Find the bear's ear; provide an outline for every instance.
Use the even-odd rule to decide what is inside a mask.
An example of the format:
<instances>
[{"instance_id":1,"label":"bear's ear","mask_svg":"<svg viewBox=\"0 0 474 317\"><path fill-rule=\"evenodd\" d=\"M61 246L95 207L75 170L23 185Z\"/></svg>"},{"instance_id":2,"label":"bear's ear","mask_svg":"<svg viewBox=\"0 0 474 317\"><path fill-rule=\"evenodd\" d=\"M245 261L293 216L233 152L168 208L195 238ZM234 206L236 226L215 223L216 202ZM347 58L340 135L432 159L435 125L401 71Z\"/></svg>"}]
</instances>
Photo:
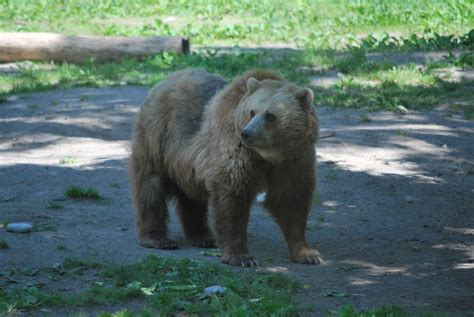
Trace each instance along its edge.
<instances>
[{"instance_id":1,"label":"bear's ear","mask_svg":"<svg viewBox=\"0 0 474 317\"><path fill-rule=\"evenodd\" d=\"M252 93L256 91L260 86L260 81L259 81L255 78L254 77L250 77L247 81L247 88L250 93Z\"/></svg>"},{"instance_id":2,"label":"bear's ear","mask_svg":"<svg viewBox=\"0 0 474 317\"><path fill-rule=\"evenodd\" d=\"M300 101L301 105L305 107L310 107L312 104L314 97L313 91L311 89L307 88L300 88L295 94L296 99Z\"/></svg>"}]
</instances>

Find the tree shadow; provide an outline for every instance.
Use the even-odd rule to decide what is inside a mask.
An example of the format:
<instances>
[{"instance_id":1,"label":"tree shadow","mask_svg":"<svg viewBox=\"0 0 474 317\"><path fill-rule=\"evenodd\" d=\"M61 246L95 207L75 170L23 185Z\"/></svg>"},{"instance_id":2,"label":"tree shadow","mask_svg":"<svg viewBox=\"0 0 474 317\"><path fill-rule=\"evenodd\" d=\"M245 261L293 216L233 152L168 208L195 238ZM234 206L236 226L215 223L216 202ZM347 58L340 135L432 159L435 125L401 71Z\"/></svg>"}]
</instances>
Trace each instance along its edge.
<instances>
[{"instance_id":1,"label":"tree shadow","mask_svg":"<svg viewBox=\"0 0 474 317\"><path fill-rule=\"evenodd\" d=\"M78 88L67 90L31 94L3 104L0 113L1 127L0 142L4 143L0 149L0 153L19 152L29 151L59 145L63 142L67 142L71 146L77 141L78 148L71 147L70 155L79 150L82 142L92 139L106 141L130 141L132 131L131 120L137 113L148 88L144 87L133 87L129 86L125 88Z\"/></svg>"}]
</instances>

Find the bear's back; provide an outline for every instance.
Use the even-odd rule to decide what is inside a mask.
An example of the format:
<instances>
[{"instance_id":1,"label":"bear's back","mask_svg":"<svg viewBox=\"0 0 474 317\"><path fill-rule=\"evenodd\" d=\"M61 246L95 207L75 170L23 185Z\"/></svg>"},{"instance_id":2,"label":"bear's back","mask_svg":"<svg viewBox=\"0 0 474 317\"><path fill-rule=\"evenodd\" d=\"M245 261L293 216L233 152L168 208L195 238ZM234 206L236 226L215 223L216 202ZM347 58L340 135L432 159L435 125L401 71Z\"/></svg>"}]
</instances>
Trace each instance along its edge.
<instances>
[{"instance_id":1,"label":"bear's back","mask_svg":"<svg viewBox=\"0 0 474 317\"><path fill-rule=\"evenodd\" d=\"M147 122L147 129L154 131L149 135L156 141L165 142L170 145L178 146L190 140L196 133L200 129L203 118L203 112L210 99L215 95L218 90L222 89L227 83L222 77L216 75L210 74L203 70L197 69L192 69L175 72L166 79L152 88L146 100L142 111L142 115ZM166 144L159 144L163 146Z\"/></svg>"}]
</instances>

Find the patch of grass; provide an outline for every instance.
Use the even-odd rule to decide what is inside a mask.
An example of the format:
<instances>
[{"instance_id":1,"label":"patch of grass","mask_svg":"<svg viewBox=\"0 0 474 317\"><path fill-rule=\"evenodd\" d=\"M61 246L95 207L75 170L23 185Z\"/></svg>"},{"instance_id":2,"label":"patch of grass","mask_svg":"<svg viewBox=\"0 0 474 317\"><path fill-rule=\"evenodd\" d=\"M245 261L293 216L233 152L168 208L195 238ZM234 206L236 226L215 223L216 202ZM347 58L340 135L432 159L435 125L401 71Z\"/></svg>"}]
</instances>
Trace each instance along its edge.
<instances>
[{"instance_id":1,"label":"patch of grass","mask_svg":"<svg viewBox=\"0 0 474 317\"><path fill-rule=\"evenodd\" d=\"M464 118L468 120L474 120L474 108L472 107L465 107L464 110Z\"/></svg>"},{"instance_id":2,"label":"patch of grass","mask_svg":"<svg viewBox=\"0 0 474 317\"><path fill-rule=\"evenodd\" d=\"M64 259L64 261L63 265L66 270L83 269L98 269L103 267L104 266L98 263L89 261L81 260L75 258L69 257L68 257Z\"/></svg>"},{"instance_id":3,"label":"patch of grass","mask_svg":"<svg viewBox=\"0 0 474 317\"><path fill-rule=\"evenodd\" d=\"M56 248L58 251L66 251L69 249L64 245L57 245Z\"/></svg>"},{"instance_id":4,"label":"patch of grass","mask_svg":"<svg viewBox=\"0 0 474 317\"><path fill-rule=\"evenodd\" d=\"M143 309L138 315L158 312L164 316L177 314L194 315L208 315L261 316L265 315L295 316L301 313L294 296L299 285L289 277L281 274L252 271L241 273L235 273L223 267L204 262L183 259L179 260L154 256L149 256L142 261L129 265L112 265L104 266L70 258L65 260L63 266L66 272L56 278L60 278L78 270L93 270L99 279L92 282L91 286L84 291L68 297L42 293L36 288L25 289L13 286L8 291L0 290L0 312L14 311L14 309L34 310L43 307L60 305L69 307L86 306L120 303L139 298L146 300ZM213 285L218 285L226 288L224 293L205 294L203 289ZM124 316L135 315L135 312L123 311ZM28 303L28 298L33 299Z\"/></svg>"},{"instance_id":5,"label":"patch of grass","mask_svg":"<svg viewBox=\"0 0 474 317\"><path fill-rule=\"evenodd\" d=\"M33 224L33 231L37 232L48 231L57 231L58 229L58 225L54 223L48 222L39 222Z\"/></svg>"},{"instance_id":6,"label":"patch of grass","mask_svg":"<svg viewBox=\"0 0 474 317\"><path fill-rule=\"evenodd\" d=\"M453 106L453 109L457 111L461 111L463 114L463 118L467 120L474 120L474 105L457 105Z\"/></svg>"},{"instance_id":7,"label":"patch of grass","mask_svg":"<svg viewBox=\"0 0 474 317\"><path fill-rule=\"evenodd\" d=\"M298 313L299 311L292 295L297 288L297 284L287 276L279 274L256 273L244 274L238 277L233 273L219 266L187 259L173 260L161 257L150 256L143 261L132 266L121 266L110 269L105 272L104 277L111 279L114 286L110 288L100 286L92 290L94 301L110 300L114 301L124 297L129 298L146 295L150 308L159 309L162 314L167 315L177 311L183 311L187 314L208 315L223 314L289 315ZM212 285L219 285L227 288L225 294L204 295L203 289Z\"/></svg>"},{"instance_id":8,"label":"patch of grass","mask_svg":"<svg viewBox=\"0 0 474 317\"><path fill-rule=\"evenodd\" d=\"M364 123L368 123L372 122L372 118L367 114L361 114L359 120L360 118L360 121Z\"/></svg>"},{"instance_id":9,"label":"patch of grass","mask_svg":"<svg viewBox=\"0 0 474 317\"><path fill-rule=\"evenodd\" d=\"M114 188L119 189L121 188L120 184L116 183L112 183L111 182L110 187Z\"/></svg>"},{"instance_id":10,"label":"patch of grass","mask_svg":"<svg viewBox=\"0 0 474 317\"><path fill-rule=\"evenodd\" d=\"M350 304L345 304L347 305L342 306L336 314L340 317L409 317L413 316L428 317L443 317L447 316L446 314L434 312L426 311L420 311L415 314L411 314L399 307L395 306L382 306L382 307L370 310L358 311Z\"/></svg>"},{"instance_id":11,"label":"patch of grass","mask_svg":"<svg viewBox=\"0 0 474 317\"><path fill-rule=\"evenodd\" d=\"M8 243L5 239L1 239L3 240L0 240L0 249L8 249L9 247Z\"/></svg>"},{"instance_id":12,"label":"patch of grass","mask_svg":"<svg viewBox=\"0 0 474 317\"><path fill-rule=\"evenodd\" d=\"M64 209L64 205L56 201L52 200L48 202L47 207L49 209L54 209L58 210L60 209Z\"/></svg>"},{"instance_id":13,"label":"patch of grass","mask_svg":"<svg viewBox=\"0 0 474 317\"><path fill-rule=\"evenodd\" d=\"M77 162L78 161L74 158L68 157L66 158L64 158L60 159L59 164L62 165L73 164Z\"/></svg>"},{"instance_id":14,"label":"patch of grass","mask_svg":"<svg viewBox=\"0 0 474 317\"><path fill-rule=\"evenodd\" d=\"M397 135L400 136L408 136L409 132L407 130L397 129L396 132Z\"/></svg>"},{"instance_id":15,"label":"patch of grass","mask_svg":"<svg viewBox=\"0 0 474 317\"><path fill-rule=\"evenodd\" d=\"M37 110L39 106L36 104L30 104L29 106L28 104L28 109L31 111L35 111Z\"/></svg>"},{"instance_id":16,"label":"patch of grass","mask_svg":"<svg viewBox=\"0 0 474 317\"><path fill-rule=\"evenodd\" d=\"M65 192L65 196L70 199L86 199L97 200L101 199L98 190L92 187L88 187L86 188L78 186L70 186L66 188Z\"/></svg>"},{"instance_id":17,"label":"patch of grass","mask_svg":"<svg viewBox=\"0 0 474 317\"><path fill-rule=\"evenodd\" d=\"M42 292L36 286L19 287L13 285L0 288L0 313L14 313L18 311L35 309L44 306L56 306L64 303L64 300L58 295L49 295Z\"/></svg>"},{"instance_id":18,"label":"patch of grass","mask_svg":"<svg viewBox=\"0 0 474 317\"><path fill-rule=\"evenodd\" d=\"M237 47L227 54L220 54L218 50L206 50L186 56L165 52L154 57L141 60L126 60L114 63L109 63L77 65L65 64L55 65L50 69L35 69L25 68L28 70L14 77L0 75L0 93L13 94L44 90L54 88L67 88L77 86L92 86L97 87L121 85L125 84L152 85L160 81L171 72L186 68L203 68L212 72L217 71L225 77L230 79L250 68L271 68L278 69L288 79L296 82L303 83L307 80L307 75L297 70L298 66L304 66L308 64L313 53L299 52L291 53L278 56L265 52L244 52Z\"/></svg>"},{"instance_id":19,"label":"patch of grass","mask_svg":"<svg viewBox=\"0 0 474 317\"><path fill-rule=\"evenodd\" d=\"M377 110L386 110L395 111L398 104L408 109L418 109L429 108L447 102L451 103L457 100L462 101L471 100L471 82L450 83L438 80L431 84L427 85L420 84L410 85L399 84L392 81L384 81L380 83L370 84L353 81L345 81L328 88L314 87L316 104L333 107L342 107L346 108L351 107L372 111Z\"/></svg>"},{"instance_id":20,"label":"patch of grass","mask_svg":"<svg viewBox=\"0 0 474 317\"><path fill-rule=\"evenodd\" d=\"M351 49L348 53L343 55L339 57L336 57L334 65L337 69L343 73L349 73L361 68L365 64L367 59L366 57L365 50L361 49Z\"/></svg>"}]
</instances>

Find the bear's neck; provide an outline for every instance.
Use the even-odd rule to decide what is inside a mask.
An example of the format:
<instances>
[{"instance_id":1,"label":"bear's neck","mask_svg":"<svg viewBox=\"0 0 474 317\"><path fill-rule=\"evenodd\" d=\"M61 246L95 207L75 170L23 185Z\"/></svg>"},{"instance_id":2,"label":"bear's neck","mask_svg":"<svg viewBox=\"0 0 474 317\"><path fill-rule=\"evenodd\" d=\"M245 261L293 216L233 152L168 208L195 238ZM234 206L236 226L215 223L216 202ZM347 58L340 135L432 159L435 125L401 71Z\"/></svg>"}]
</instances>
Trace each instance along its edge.
<instances>
[{"instance_id":1,"label":"bear's neck","mask_svg":"<svg viewBox=\"0 0 474 317\"><path fill-rule=\"evenodd\" d=\"M283 162L284 158L283 151L280 149L255 149L255 150L260 157L264 160L272 164L277 165L281 164Z\"/></svg>"}]
</instances>

